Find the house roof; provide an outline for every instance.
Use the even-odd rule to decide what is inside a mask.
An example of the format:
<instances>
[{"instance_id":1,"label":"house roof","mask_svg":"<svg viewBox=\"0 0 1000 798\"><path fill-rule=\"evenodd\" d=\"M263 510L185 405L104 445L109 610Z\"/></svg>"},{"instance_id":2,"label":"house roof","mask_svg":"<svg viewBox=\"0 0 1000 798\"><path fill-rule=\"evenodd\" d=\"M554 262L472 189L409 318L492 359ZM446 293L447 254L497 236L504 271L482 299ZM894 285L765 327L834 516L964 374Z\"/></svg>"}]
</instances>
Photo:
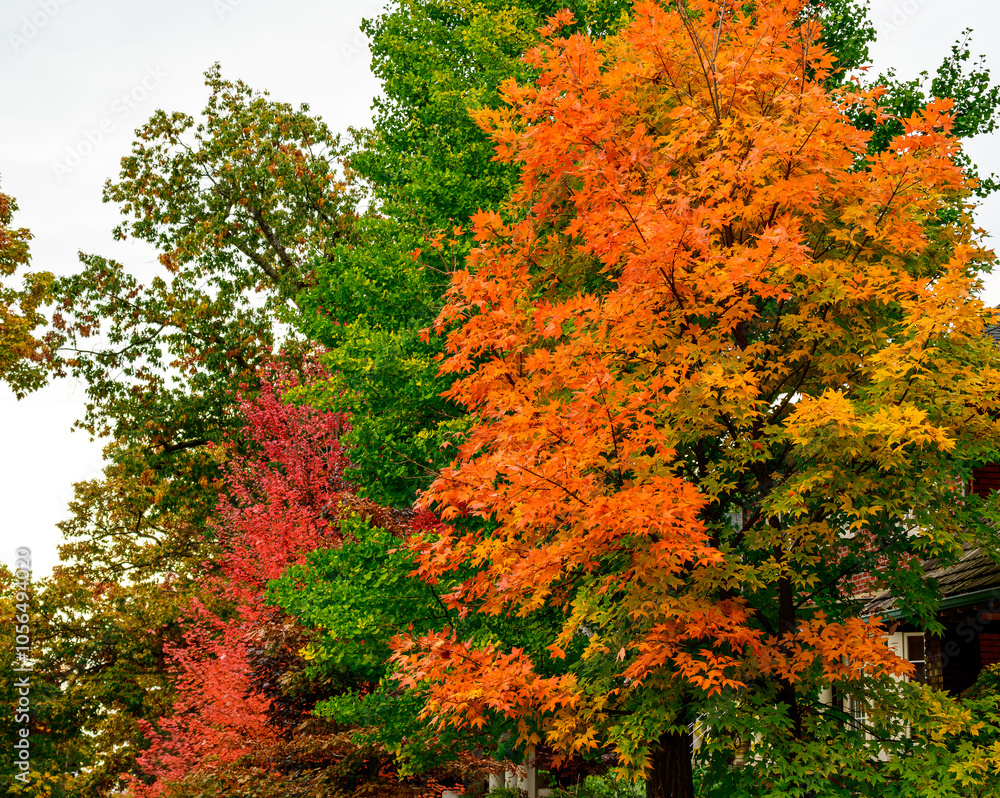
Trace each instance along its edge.
<instances>
[{"instance_id":1,"label":"house roof","mask_svg":"<svg viewBox=\"0 0 1000 798\"><path fill-rule=\"evenodd\" d=\"M937 581L942 596L941 609L984 601L983 594L993 592L1000 598L1000 562L996 561L980 547L968 547L958 561L950 565L944 564L937 558L927 560L923 564L928 577ZM864 611L864 615L898 615L897 597L886 591L868 602Z\"/></svg>"},{"instance_id":2,"label":"house roof","mask_svg":"<svg viewBox=\"0 0 1000 798\"><path fill-rule=\"evenodd\" d=\"M995 325L997 326L987 327L985 331L988 336L993 339L994 343L1000 345L1000 325Z\"/></svg>"}]
</instances>

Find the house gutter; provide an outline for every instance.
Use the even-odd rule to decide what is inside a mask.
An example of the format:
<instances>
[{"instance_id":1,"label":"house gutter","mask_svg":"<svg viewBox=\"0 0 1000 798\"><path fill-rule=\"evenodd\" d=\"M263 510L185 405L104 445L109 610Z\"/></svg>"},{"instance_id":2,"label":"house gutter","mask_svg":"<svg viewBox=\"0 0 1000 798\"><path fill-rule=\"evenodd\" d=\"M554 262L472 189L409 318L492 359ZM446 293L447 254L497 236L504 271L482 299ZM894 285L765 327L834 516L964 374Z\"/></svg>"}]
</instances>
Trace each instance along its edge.
<instances>
[{"instance_id":1,"label":"house gutter","mask_svg":"<svg viewBox=\"0 0 1000 798\"><path fill-rule=\"evenodd\" d=\"M949 609L973 603L977 603L981 599L985 599L989 598L1000 599L1000 587L995 586L991 588L985 589L943 598L939 604L938 610Z\"/></svg>"},{"instance_id":2,"label":"house gutter","mask_svg":"<svg viewBox=\"0 0 1000 798\"><path fill-rule=\"evenodd\" d=\"M1000 585L996 587L949 596L942 598L937 607L938 611L950 609L976 603L980 600L992 598L1000 601ZM901 609L894 608L879 613L880 617L899 619L904 615Z\"/></svg>"}]
</instances>

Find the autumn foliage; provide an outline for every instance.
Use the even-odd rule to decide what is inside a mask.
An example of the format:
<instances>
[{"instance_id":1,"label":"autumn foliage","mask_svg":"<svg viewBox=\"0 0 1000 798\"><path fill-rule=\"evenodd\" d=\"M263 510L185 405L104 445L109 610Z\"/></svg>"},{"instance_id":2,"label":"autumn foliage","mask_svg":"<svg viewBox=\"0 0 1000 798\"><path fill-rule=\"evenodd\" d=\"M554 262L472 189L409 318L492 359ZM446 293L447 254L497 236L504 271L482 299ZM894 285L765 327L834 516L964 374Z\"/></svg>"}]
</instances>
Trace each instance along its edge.
<instances>
[{"instance_id":1,"label":"autumn foliage","mask_svg":"<svg viewBox=\"0 0 1000 798\"><path fill-rule=\"evenodd\" d=\"M17 204L13 198L0 192L0 276L5 280L0 286L0 379L13 389L19 398L44 383L43 369L39 365L47 351L46 345L38 338L36 330L44 321L40 310L50 296L51 272L17 274L30 261L29 242L32 236L28 229L11 227ZM11 284L11 279L16 277L24 283L20 287Z\"/></svg>"},{"instance_id":2,"label":"autumn foliage","mask_svg":"<svg viewBox=\"0 0 1000 798\"><path fill-rule=\"evenodd\" d=\"M544 608L559 608L563 622L550 652L556 662L574 642L585 645L582 664L556 675L515 647L459 640L446 631L396 641L401 681L431 692L426 717L437 723L476 727L494 712L515 719L524 742L546 741L565 753L610 746L624 768L656 768L699 715L723 731L770 697L781 709L767 733L803 738L812 719L841 710L814 705L818 691L832 685L843 697L910 670L885 647L878 619L860 618L839 592L846 569L864 567L863 553L844 567L841 547L859 529L898 555L951 550L968 532L961 524L961 475L997 443L998 359L981 337L990 315L973 296L988 255L978 246L963 204L969 186L956 162L950 101L937 101L902 123L902 132L883 152L869 152L870 135L853 124L858 113L882 115L878 91L827 88L835 64L803 2L784 0L754 6L695 0L688 3L637 2L630 23L615 37L559 36L569 12L552 17L544 43L527 55L538 81L503 86L508 107L478 117L496 138L498 158L521 165L521 182L506 213L482 212L474 220L478 245L453 281L436 330L448 334L443 370L456 378L448 396L470 412L474 425L452 464L421 500L448 520L481 519L414 539L422 576L431 581L472 568L448 598L460 611L526 618ZM668 794L654 779L651 795Z\"/></svg>"},{"instance_id":3,"label":"autumn foliage","mask_svg":"<svg viewBox=\"0 0 1000 798\"><path fill-rule=\"evenodd\" d=\"M224 773L236 762L282 742L283 727L274 720L273 697L254 684L254 654L263 651L265 637L282 623L263 602L263 588L290 564L300 562L309 551L338 542L336 510L347 487L342 478L347 459L338 439L347 424L342 416L282 403L282 392L296 386L299 378L286 367L271 366L264 374L259 394L239 396L236 410L246 422L238 452L225 460L223 476L224 489L215 521L225 554L219 563L206 571L215 610L196 600L189 609L184 643L170 651L177 693L172 714L146 730L151 744L138 761L149 783L133 780L132 791L141 798L163 795L193 774ZM317 379L319 367L306 365L307 378Z\"/></svg>"},{"instance_id":4,"label":"autumn foliage","mask_svg":"<svg viewBox=\"0 0 1000 798\"><path fill-rule=\"evenodd\" d=\"M319 118L209 70L203 116L154 112L104 194L123 214L115 233L156 246L162 273L148 282L109 258L85 254L80 274L0 285L0 378L21 394L43 384L43 365L86 382L85 431L112 436L104 478L77 484L59 570L38 586L37 736L45 771L29 789L82 798L124 793L139 798L432 797L463 782L470 793L531 755L564 788L611 767L622 780L646 779L646 798L987 796L1000 770L1000 713L992 690L957 698L909 679L914 669L886 646L886 630L940 632L938 590L921 563L952 563L973 546L997 552L1000 502L964 492L974 467L1000 461L1000 350L983 333L998 318L975 297L994 260L973 223L970 197L996 188L975 174L956 137L991 131L1000 117L1000 90L962 42L931 78L874 88L862 73L874 32L860 0L565 0L474 0L394 0L364 28L383 89L372 124L345 146ZM14 201L0 193L0 278L10 281L28 262L29 231L13 228ZM893 594L895 618L870 617L851 585ZM35 336L48 298L57 303L48 337Z\"/></svg>"}]
</instances>

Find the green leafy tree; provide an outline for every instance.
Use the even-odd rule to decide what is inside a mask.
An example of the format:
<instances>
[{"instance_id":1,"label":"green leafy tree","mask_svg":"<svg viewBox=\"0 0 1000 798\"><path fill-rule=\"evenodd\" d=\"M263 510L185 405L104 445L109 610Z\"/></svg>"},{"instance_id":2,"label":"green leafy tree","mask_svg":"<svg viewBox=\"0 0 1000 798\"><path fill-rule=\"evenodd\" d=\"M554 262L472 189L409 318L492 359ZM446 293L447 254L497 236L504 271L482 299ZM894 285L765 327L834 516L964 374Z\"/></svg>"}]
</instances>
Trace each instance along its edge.
<instances>
[{"instance_id":1,"label":"green leafy tree","mask_svg":"<svg viewBox=\"0 0 1000 798\"><path fill-rule=\"evenodd\" d=\"M99 256L82 255L83 270L54 284L59 309L54 319L66 354L59 363L88 386L87 416L80 422L89 432L142 443L169 453L201 445L225 426L226 394L241 382L252 382L256 368L275 346L275 322L312 277L312 265L348 233L354 202L338 170L339 140L305 108L272 101L241 83L223 80L217 65L205 75L210 97L199 122L187 114L158 112L139 130L132 154L123 159L119 181L106 184L104 200L118 204L124 217L115 237L135 237L159 249L160 272L145 283L119 263Z\"/></svg>"},{"instance_id":2,"label":"green leafy tree","mask_svg":"<svg viewBox=\"0 0 1000 798\"><path fill-rule=\"evenodd\" d=\"M164 671L164 647L179 640L178 613L195 596L219 549L208 521L218 499L217 470L229 453L243 448L242 423L232 410L236 390L254 391L259 367L273 356L281 320L312 275L312 265L351 229L353 200L338 166L338 139L306 109L274 101L239 82L225 81L216 66L206 74L209 98L201 118L158 112L143 126L117 180L106 184L105 199L120 205L124 217L115 237L137 237L160 250L158 273L142 277L109 258L84 254L82 272L54 281L56 367L85 381L88 401L82 429L111 437L103 478L79 484L64 530L63 565L41 589L45 634L39 671L66 688L47 713L73 719L60 743L69 750L82 739L95 741L71 786L72 796L109 795L132 765L141 740L136 721L157 717L169 703L170 682ZM293 365L300 360L300 347L291 342L281 357Z\"/></svg>"},{"instance_id":3,"label":"green leafy tree","mask_svg":"<svg viewBox=\"0 0 1000 798\"><path fill-rule=\"evenodd\" d=\"M320 388L308 393L308 401L351 413L353 428L347 439L354 445L352 477L364 495L393 506L407 505L447 460L465 425L460 411L440 396L449 383L437 375L438 342L420 336L439 312L449 273L460 267L471 246L467 220L480 208L500 207L516 183L516 169L495 159L494 145L469 116L472 109L497 106L499 84L511 77L527 77L531 72L520 56L538 41L538 29L546 17L568 3L448 0L404 1L393 3L381 17L363 24L372 44L373 71L383 82L383 95L374 102L375 120L371 129L357 131L347 162L369 191L370 212L358 224L355 238L343 242L325 262L317 265L317 284L301 296L303 332L329 347L333 380L323 396ZM580 14L581 24L598 33L614 30L624 19L630 4L621 0L569 3Z\"/></svg>"}]
</instances>

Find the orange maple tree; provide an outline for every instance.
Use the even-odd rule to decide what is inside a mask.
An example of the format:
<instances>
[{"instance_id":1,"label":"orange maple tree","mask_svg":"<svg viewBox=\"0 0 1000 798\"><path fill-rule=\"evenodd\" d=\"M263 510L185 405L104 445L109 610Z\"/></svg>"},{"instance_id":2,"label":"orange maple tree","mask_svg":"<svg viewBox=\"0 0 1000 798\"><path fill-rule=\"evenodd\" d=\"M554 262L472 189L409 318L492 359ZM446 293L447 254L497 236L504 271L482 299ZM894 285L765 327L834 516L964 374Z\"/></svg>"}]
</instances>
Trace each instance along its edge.
<instances>
[{"instance_id":1,"label":"orange maple tree","mask_svg":"<svg viewBox=\"0 0 1000 798\"><path fill-rule=\"evenodd\" d=\"M584 653L562 671L490 639L459 640L445 632L396 640L399 679L428 691L427 715L437 722L478 727L494 712L515 719L525 745L544 741L566 754L607 747L626 772L645 772L649 798L691 795L690 730L697 719L706 739L737 727L800 740L843 714L837 702L817 700L823 688L861 697L908 674L910 665L889 652L878 618L864 618L844 593L844 579L888 551L901 565L879 577L889 587L919 584L916 555L952 553L971 534L961 480L975 463L997 456L1000 360L982 334L992 315L975 296L980 273L991 261L970 221L948 101L937 101L903 123L903 132L882 153L869 152L869 135L851 123L857 113L880 115L879 93L827 87L835 62L819 41L819 24L799 0L755 4L638 2L622 33L604 40L558 34L570 12L553 16L543 44L525 56L539 76L533 84L504 86L507 107L479 116L496 139L498 157L521 165L521 184L507 213L480 213L474 220L478 246L453 282L437 328L448 335L443 370L457 377L449 396L470 411L473 426L458 455L421 500L455 525L412 540L425 580L469 572L449 598L462 611L521 617L558 607L564 619L549 650L555 663L574 645Z\"/></svg>"}]
</instances>

